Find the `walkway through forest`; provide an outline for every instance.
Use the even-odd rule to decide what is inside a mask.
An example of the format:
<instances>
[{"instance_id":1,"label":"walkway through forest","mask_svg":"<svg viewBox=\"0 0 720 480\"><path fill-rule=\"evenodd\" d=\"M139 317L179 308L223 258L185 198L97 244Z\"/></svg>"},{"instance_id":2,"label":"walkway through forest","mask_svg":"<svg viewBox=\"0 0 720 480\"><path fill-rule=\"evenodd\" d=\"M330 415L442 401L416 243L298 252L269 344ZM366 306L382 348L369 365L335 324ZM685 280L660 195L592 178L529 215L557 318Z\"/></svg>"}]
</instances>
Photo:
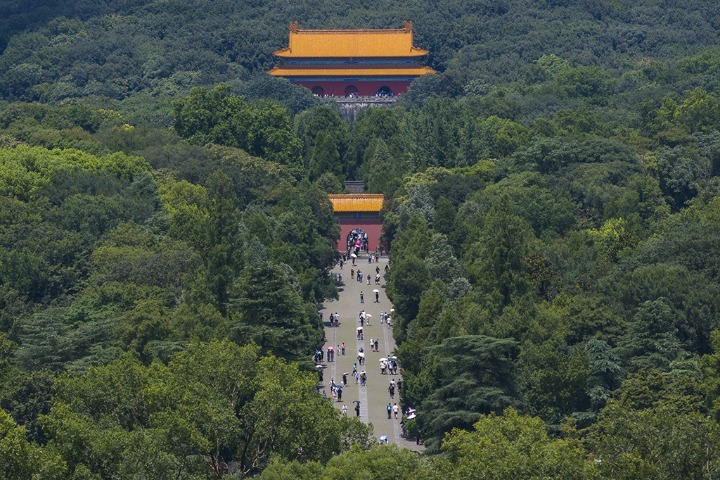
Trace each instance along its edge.
<instances>
[{"instance_id":1,"label":"walkway through forest","mask_svg":"<svg viewBox=\"0 0 720 480\"><path fill-rule=\"evenodd\" d=\"M361 254L354 268L351 262L346 262L341 270L337 265L332 272L342 274L344 285L340 286L339 300L326 302L323 314L327 342L324 347L326 352L329 345L335 347L335 362L324 362L327 367L324 371L324 389L329 398L331 378L338 384L342 384L343 373L347 373L347 387L343 388L342 402L333 402L339 410L345 403L348 416L356 416L354 401L360 401L360 419L366 423L373 423L375 439L386 436L389 442L418 451L424 447L416 445L414 438L407 440L401 436L401 429L402 410L396 418L387 419L387 405L397 403L400 407L399 392L396 388L394 399L390 398L388 388L391 378L396 382L401 379L400 375L381 375L380 359L389 357L394 354L395 344L391 329L385 324L380 324L380 313L385 312L390 313L392 307L385 293L385 266L389 264L387 257L380 258L378 262L369 263L366 255ZM358 362L357 356L360 348L364 348L365 358L365 365L357 365L358 371L365 370L367 375L367 386L357 385L352 375L353 364ZM370 315L369 322L363 329L363 340L357 337L358 315L362 309ZM331 313L339 313L340 323L338 327L330 327L329 318ZM373 352L370 346L370 338L379 340L378 352ZM363 274L363 281L359 283L351 273L353 268L356 275L359 268ZM376 267L380 269L381 285L375 285ZM342 355L341 346L344 341L346 348L346 355ZM366 274L372 275L370 285L367 284ZM373 291L379 289L378 302ZM364 303L359 300L362 291Z\"/></svg>"}]
</instances>

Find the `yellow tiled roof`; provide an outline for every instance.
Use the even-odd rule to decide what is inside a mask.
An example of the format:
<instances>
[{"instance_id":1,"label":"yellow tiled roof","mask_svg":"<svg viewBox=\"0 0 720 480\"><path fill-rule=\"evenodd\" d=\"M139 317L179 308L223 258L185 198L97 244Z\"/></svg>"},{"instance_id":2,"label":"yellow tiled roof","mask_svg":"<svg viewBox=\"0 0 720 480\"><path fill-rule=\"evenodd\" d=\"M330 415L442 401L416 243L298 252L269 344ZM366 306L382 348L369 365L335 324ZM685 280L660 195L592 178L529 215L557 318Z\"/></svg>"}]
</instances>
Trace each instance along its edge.
<instances>
[{"instance_id":1,"label":"yellow tiled roof","mask_svg":"<svg viewBox=\"0 0 720 480\"><path fill-rule=\"evenodd\" d=\"M353 77L376 76L418 76L435 73L437 72L429 67L401 68L329 68L287 68L275 67L268 72L270 75L286 77L303 76L334 76Z\"/></svg>"},{"instance_id":2,"label":"yellow tiled roof","mask_svg":"<svg viewBox=\"0 0 720 480\"><path fill-rule=\"evenodd\" d=\"M333 212L378 212L382 209L384 197L382 194L331 194L329 197L333 205Z\"/></svg>"},{"instance_id":3,"label":"yellow tiled roof","mask_svg":"<svg viewBox=\"0 0 720 480\"><path fill-rule=\"evenodd\" d=\"M294 57L299 58L350 57L356 58L365 57L419 57L429 54L427 50L420 49L413 46L413 37L412 26L410 22L406 22L404 29L336 30L301 30L297 29L297 23L293 22L290 29L289 38L289 47L273 52L275 56L290 58Z\"/></svg>"}]
</instances>

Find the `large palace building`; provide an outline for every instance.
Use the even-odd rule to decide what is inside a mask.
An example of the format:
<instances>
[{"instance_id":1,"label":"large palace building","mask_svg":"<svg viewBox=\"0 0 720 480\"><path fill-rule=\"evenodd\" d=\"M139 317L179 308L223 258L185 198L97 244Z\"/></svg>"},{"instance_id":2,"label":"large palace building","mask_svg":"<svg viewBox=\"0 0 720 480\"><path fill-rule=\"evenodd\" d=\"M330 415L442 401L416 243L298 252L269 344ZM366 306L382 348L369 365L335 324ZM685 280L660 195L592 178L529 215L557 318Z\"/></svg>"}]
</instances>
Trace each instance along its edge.
<instances>
[{"instance_id":1,"label":"large palace building","mask_svg":"<svg viewBox=\"0 0 720 480\"><path fill-rule=\"evenodd\" d=\"M318 96L352 97L357 96L392 96L405 93L410 83L417 77L435 72L432 68L422 65L423 61L429 52L413 45L412 22L405 22L403 29L343 30L299 30L297 22L291 22L289 34L289 47L273 53L282 63L268 72L271 75L285 78L309 89Z\"/></svg>"}]
</instances>

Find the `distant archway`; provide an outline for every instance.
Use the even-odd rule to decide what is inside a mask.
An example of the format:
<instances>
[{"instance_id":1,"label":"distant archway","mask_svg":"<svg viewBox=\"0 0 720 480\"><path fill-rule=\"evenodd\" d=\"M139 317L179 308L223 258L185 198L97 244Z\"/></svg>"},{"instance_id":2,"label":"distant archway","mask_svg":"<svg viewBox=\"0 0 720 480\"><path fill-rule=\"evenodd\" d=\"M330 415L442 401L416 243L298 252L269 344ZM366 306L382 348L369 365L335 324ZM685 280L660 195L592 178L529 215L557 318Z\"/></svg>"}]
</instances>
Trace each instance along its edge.
<instances>
[{"instance_id":1,"label":"distant archway","mask_svg":"<svg viewBox=\"0 0 720 480\"><path fill-rule=\"evenodd\" d=\"M324 89L320 86L315 86L311 89L313 94L317 96L322 97L324 96Z\"/></svg>"},{"instance_id":2,"label":"distant archway","mask_svg":"<svg viewBox=\"0 0 720 480\"><path fill-rule=\"evenodd\" d=\"M389 86L385 85L378 90L377 95L382 96L392 96L394 95L392 90Z\"/></svg>"},{"instance_id":3,"label":"distant archway","mask_svg":"<svg viewBox=\"0 0 720 480\"><path fill-rule=\"evenodd\" d=\"M345 88L344 92L346 97L357 97L358 95L358 88L353 85L349 85Z\"/></svg>"}]
</instances>

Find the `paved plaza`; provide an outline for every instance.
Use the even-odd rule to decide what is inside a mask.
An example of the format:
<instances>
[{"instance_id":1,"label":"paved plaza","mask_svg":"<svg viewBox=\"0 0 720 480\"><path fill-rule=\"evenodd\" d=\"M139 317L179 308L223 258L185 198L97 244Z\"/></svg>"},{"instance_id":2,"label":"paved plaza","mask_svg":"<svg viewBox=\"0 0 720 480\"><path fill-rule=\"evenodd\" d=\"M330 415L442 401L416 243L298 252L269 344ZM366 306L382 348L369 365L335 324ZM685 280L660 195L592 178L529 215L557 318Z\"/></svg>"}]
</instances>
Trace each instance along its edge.
<instances>
[{"instance_id":1,"label":"paved plaza","mask_svg":"<svg viewBox=\"0 0 720 480\"><path fill-rule=\"evenodd\" d=\"M341 270L337 265L332 272L342 274L343 283L340 287L339 301L326 301L323 312L327 342L324 347L333 346L335 350L335 362L329 362L325 358L324 389L330 397L330 382L333 378L336 384L342 384L343 373L347 373L347 387L343 388L342 402L333 401L338 409L347 404L348 416L356 416L354 401L360 401L360 420L373 425L375 439L386 436L389 442L418 451L423 447L416 445L414 438L407 440L401 436L401 413L396 418L387 419L387 403L400 405L399 390L395 391L394 399L390 398L388 388L391 378L396 382L402 377L398 375L381 374L380 359L394 355L395 344L391 328L386 324L380 324L380 312L390 312L392 306L385 292L385 267L388 263L387 257L380 258L378 262L368 263L367 255L361 254L354 267L348 261ZM365 365L357 365L358 371L366 370L367 386L356 384L352 375L353 365L358 362L358 352L361 347L365 352ZM363 339L358 339L357 330L359 326L358 315L362 309L370 315L369 324L363 327ZM339 327L330 326L329 319L331 313L338 313L340 318ZM379 340L378 352L371 351L370 338ZM363 274L363 281L359 283L351 273L353 268L356 275L359 268ZM379 286L375 284L376 267L380 268L381 281ZM340 352L343 341L346 346L345 356ZM367 285L366 274L371 274L371 283ZM377 303L374 290L379 290ZM364 296L361 304L361 291Z\"/></svg>"}]
</instances>

